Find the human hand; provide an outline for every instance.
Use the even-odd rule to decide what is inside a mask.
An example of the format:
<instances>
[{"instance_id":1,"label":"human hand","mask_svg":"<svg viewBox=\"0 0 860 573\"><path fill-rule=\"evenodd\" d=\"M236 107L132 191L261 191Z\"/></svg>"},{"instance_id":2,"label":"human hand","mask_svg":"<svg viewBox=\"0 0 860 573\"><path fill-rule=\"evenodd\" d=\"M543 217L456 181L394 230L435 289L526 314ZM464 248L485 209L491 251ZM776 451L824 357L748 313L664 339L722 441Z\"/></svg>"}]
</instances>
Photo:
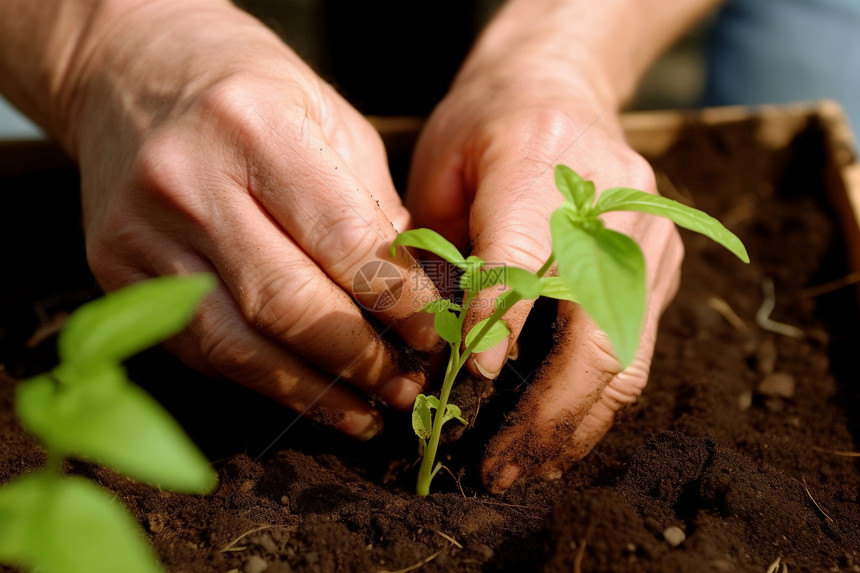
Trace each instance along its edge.
<instances>
[{"instance_id":1,"label":"human hand","mask_svg":"<svg viewBox=\"0 0 860 573\"><path fill-rule=\"evenodd\" d=\"M106 291L155 275L211 271L220 277L219 285L202 304L190 327L167 345L189 365L245 384L304 414L324 422L353 437L366 439L379 432L381 421L369 398L407 409L424 384L424 375L407 367L399 350L368 321L353 298L383 327L417 350L428 351L438 344L430 315L414 312L428 299L439 295L404 248L392 259L386 253L398 230L409 228L410 220L389 177L386 158L378 133L269 30L227 2L188 0L178 2L113 3L111 10L97 18L79 53L89 56L73 62L67 76L64 143L80 164L88 260L94 273ZM360 271L379 268L396 271L394 283L356 281ZM387 286L400 298L394 301L379 298Z\"/></svg>"},{"instance_id":2,"label":"human hand","mask_svg":"<svg viewBox=\"0 0 860 573\"><path fill-rule=\"evenodd\" d=\"M472 253L491 263L513 265L536 271L551 254L549 215L563 200L553 182L553 167L561 162L595 183L598 190L614 187L632 187L657 193L651 167L625 143L614 107L602 104L592 87L577 78L549 72L539 65L518 68L507 59L504 66L469 64L431 116L417 145L406 201L417 226L435 229L461 248L471 246ZM648 301L645 325L637 355L629 367L622 371L607 338L577 304L561 302L558 308L558 337L544 364L521 399L511 419L489 445L482 468L483 478L490 491L505 491L522 474L557 475L572 462L585 456L610 428L617 413L638 397L647 381L659 316L677 289L683 248L673 224L666 219L635 213L613 213L603 218L608 226L638 240L646 258ZM468 367L474 376L496 378L513 347L532 306L520 301L504 317L512 337L495 348L469 359ZM491 313L496 292L479 293L464 324L466 329Z\"/></svg>"}]
</instances>

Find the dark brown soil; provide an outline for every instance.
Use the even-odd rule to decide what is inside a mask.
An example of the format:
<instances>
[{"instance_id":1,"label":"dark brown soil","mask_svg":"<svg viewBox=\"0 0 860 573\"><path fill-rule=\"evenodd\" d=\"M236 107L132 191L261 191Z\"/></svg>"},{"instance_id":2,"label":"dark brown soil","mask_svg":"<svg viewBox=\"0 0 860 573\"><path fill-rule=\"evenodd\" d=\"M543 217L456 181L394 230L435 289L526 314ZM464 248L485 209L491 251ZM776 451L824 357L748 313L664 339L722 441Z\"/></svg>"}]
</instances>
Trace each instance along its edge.
<instances>
[{"instance_id":1,"label":"dark brown soil","mask_svg":"<svg viewBox=\"0 0 860 573\"><path fill-rule=\"evenodd\" d=\"M117 493L135 513L171 572L215 572L544 571L765 572L778 557L793 571L860 571L860 467L858 459L833 452L860 450L860 393L854 361L858 341L856 295L850 287L818 295L808 289L849 274L834 221L823 199L821 139L814 122L789 147L777 152L756 143L756 120L705 130L693 119L679 142L662 157L651 158L667 195L680 195L725 221L747 244L753 263L747 267L701 237L684 233L687 254L681 291L663 319L649 387L596 450L559 480L521 483L500 498L483 492L475 475L481 448L523 388L503 379L482 406L476 425L445 450L447 467L434 482L437 492L422 500L411 495L417 451L406 416L391 414L385 436L364 445L348 442L245 391L189 372L163 351L151 350L128 363L131 375L170 408L212 459L221 476L220 490L205 498L159 492L78 461L68 469L94 479ZM27 345L41 321L54 319L97 293L85 265L77 223L74 172L61 168L5 178L2 183L3 282L0 291L0 483L42 463L39 447L20 430L12 414L11 394L16 380L53 366L53 338ZM767 279L772 280L777 299L772 318L803 330L798 338L763 330L755 322ZM544 352L552 330L544 323L531 325L524 354ZM679 545L667 542L673 527L685 534ZM538 366L521 357L517 370L530 372ZM466 386L464 392L479 396L484 389ZM726 308L743 322L732 326Z\"/></svg>"}]
</instances>

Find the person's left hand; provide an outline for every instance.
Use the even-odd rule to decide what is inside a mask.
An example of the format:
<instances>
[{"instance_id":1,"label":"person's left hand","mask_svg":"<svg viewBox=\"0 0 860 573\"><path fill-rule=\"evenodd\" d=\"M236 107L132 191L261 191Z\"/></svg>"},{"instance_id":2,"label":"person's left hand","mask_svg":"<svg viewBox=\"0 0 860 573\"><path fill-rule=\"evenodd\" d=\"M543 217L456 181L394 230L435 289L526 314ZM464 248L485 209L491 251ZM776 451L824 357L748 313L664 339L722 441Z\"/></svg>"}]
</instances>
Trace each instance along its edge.
<instances>
[{"instance_id":1,"label":"person's left hand","mask_svg":"<svg viewBox=\"0 0 860 573\"><path fill-rule=\"evenodd\" d=\"M553 182L553 167L565 163L601 189L624 186L656 193L655 178L649 164L626 144L615 109L602 103L590 85L556 75L540 78L529 70L519 74L509 67L473 66L456 80L451 91L431 115L417 146L406 199L416 227L430 227L486 261L538 270L552 252L548 218L563 199ZM648 304L646 321L638 353L632 364L622 371L605 336L576 303L559 303L556 343L507 424L489 445L482 470L484 482L491 491L503 491L523 474L558 475L564 467L586 455L610 428L618 411L635 400L646 384L659 316L676 291L683 248L672 222L652 215L614 213L605 217L606 226L630 235L641 244L647 263ZM497 377L531 309L531 303L523 300L504 316L512 337L468 361L471 374L490 379ZM492 313L492 299L499 294L489 291L478 294L465 322L465 329Z\"/></svg>"}]
</instances>

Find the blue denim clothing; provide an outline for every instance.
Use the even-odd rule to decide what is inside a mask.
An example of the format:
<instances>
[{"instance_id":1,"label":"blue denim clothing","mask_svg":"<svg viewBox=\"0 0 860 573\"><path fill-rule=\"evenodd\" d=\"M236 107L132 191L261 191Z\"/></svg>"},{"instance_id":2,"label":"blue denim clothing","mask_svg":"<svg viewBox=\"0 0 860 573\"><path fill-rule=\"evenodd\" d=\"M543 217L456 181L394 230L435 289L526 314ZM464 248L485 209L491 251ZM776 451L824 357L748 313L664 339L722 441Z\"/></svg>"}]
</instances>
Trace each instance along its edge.
<instances>
[{"instance_id":1,"label":"blue denim clothing","mask_svg":"<svg viewBox=\"0 0 860 573\"><path fill-rule=\"evenodd\" d=\"M42 130L19 112L7 102L4 98L0 97L0 139L39 139L44 137Z\"/></svg>"},{"instance_id":2,"label":"blue denim clothing","mask_svg":"<svg viewBox=\"0 0 860 573\"><path fill-rule=\"evenodd\" d=\"M860 0L732 0L718 13L712 29L708 50L708 78L702 105L720 105L778 103L826 98L835 99L843 105L853 126L860 127Z\"/></svg>"}]
</instances>

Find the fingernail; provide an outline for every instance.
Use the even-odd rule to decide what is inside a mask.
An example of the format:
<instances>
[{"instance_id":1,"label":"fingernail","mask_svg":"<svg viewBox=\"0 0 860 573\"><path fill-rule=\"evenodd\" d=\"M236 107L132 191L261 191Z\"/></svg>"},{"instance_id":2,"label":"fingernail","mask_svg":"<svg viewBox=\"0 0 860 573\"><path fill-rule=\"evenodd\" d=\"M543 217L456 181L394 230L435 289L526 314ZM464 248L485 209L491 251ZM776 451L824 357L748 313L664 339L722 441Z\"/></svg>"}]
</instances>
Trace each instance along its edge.
<instances>
[{"instance_id":1,"label":"fingernail","mask_svg":"<svg viewBox=\"0 0 860 573\"><path fill-rule=\"evenodd\" d=\"M560 479L563 475L563 470L557 466L552 468L546 468L541 471L539 475L543 478L550 480L556 480Z\"/></svg>"},{"instance_id":2,"label":"fingernail","mask_svg":"<svg viewBox=\"0 0 860 573\"><path fill-rule=\"evenodd\" d=\"M474 364L476 368L482 376L489 380L497 378L505 362L508 352L508 339L506 338L492 348L478 354L475 359Z\"/></svg>"},{"instance_id":3,"label":"fingernail","mask_svg":"<svg viewBox=\"0 0 860 573\"><path fill-rule=\"evenodd\" d=\"M383 430L383 421L381 415L375 410L364 416L369 418L365 426L365 429L356 436L356 439L360 441L367 441L378 435Z\"/></svg>"},{"instance_id":4,"label":"fingernail","mask_svg":"<svg viewBox=\"0 0 860 573\"><path fill-rule=\"evenodd\" d=\"M378 390L380 397L393 407L403 410L411 408L417 395L423 391L422 385L418 382L402 375L395 375L380 386Z\"/></svg>"},{"instance_id":5,"label":"fingernail","mask_svg":"<svg viewBox=\"0 0 860 573\"><path fill-rule=\"evenodd\" d=\"M495 480L492 486L493 493L501 493L509 489L520 475L522 471L521 467L515 464L508 464L499 471Z\"/></svg>"},{"instance_id":6,"label":"fingernail","mask_svg":"<svg viewBox=\"0 0 860 573\"><path fill-rule=\"evenodd\" d=\"M401 338L414 349L423 352L428 352L434 349L438 345L441 340L435 329L434 322L434 314L427 312L416 312L397 326L397 331Z\"/></svg>"}]
</instances>

